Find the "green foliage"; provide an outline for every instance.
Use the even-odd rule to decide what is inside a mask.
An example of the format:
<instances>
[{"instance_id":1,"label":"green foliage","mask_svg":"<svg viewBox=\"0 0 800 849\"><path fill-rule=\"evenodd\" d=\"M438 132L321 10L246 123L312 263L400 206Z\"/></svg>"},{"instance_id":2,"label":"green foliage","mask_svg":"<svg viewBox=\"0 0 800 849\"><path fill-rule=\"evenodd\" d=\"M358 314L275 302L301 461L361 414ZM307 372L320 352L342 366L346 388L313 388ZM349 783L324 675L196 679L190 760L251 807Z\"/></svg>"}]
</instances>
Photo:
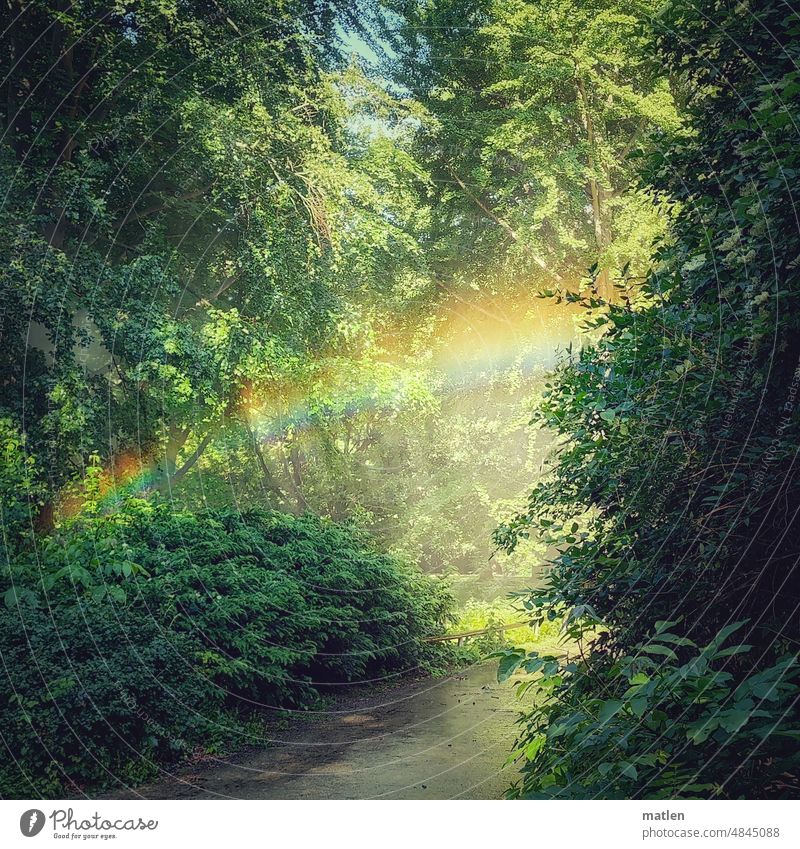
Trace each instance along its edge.
<instances>
[{"instance_id":1,"label":"green foliage","mask_svg":"<svg viewBox=\"0 0 800 849\"><path fill-rule=\"evenodd\" d=\"M537 745L537 757L519 792L532 796L552 786L562 793L630 792L626 779L647 776L639 794L676 795L710 792L736 796L764 792L781 754L781 737L768 738L772 727L796 731L798 683L789 659L798 644L797 522L800 487L794 458L800 439L798 408L798 229L795 217L800 95L796 65L800 19L781 3L687 3L677 0L666 7L656 25L655 48L686 94L693 132L677 136L649 161L647 180L679 206L670 240L658 247L655 268L642 286L622 278L615 305L583 297L587 324L603 332L598 342L566 361L549 385L537 419L558 433L558 450L524 511L497 531L496 541L509 551L529 535L544 537L558 552L545 588L528 599L533 616L566 611L573 636L588 639L586 669L558 683L561 672L547 671L561 704L534 710L525 746ZM746 658L726 658L715 650L734 621L748 620ZM672 647L646 642L656 622L681 618L684 624ZM654 751L629 739L633 760L605 749L639 733L653 738ZM585 783L562 747L562 742L588 752ZM708 648L693 667L689 641ZM634 677L646 673L655 683L640 691ZM705 746L721 746L719 755L704 762ZM634 660L639 652L656 655L658 673L649 660ZM598 621L609 627L598 640L590 635ZM603 724L597 716L601 704L614 706ZM685 758L664 743L689 746ZM590 733L599 721L605 730L594 742ZM759 681L777 681L766 696ZM706 694L701 665L711 670Z\"/></svg>"},{"instance_id":2,"label":"green foliage","mask_svg":"<svg viewBox=\"0 0 800 849\"><path fill-rule=\"evenodd\" d=\"M794 742L800 735L800 727L792 710L800 689L800 670L796 657L789 655L768 663L755 658L752 645L731 642L731 637L747 623L740 622L723 629L703 648L669 630L676 622L661 622L649 640L605 663L560 660L540 653L509 653L501 664L501 678L520 668L534 677L520 685L520 691L536 701L537 709L522 721L522 730L513 755L521 762L523 781L510 792L513 797L622 798L703 798L714 797L751 798L775 791L784 775L796 770L799 760Z\"/></svg>"},{"instance_id":3,"label":"green foliage","mask_svg":"<svg viewBox=\"0 0 800 849\"><path fill-rule=\"evenodd\" d=\"M526 617L517 604L509 597L485 601L470 598L458 608L457 619L448 630L452 633L480 630L502 625L523 622ZM490 635L481 640L481 648L485 650L512 643L518 645L537 646L539 652L549 648L556 650L561 637L561 622L545 622L537 625L533 624Z\"/></svg>"},{"instance_id":4,"label":"green foliage","mask_svg":"<svg viewBox=\"0 0 800 849\"><path fill-rule=\"evenodd\" d=\"M0 700L0 731L13 759L0 769L0 793L101 786L109 773L132 777L210 737L218 719L234 728L249 704L306 706L324 685L436 666L438 656L420 640L448 625L448 590L379 551L354 526L375 530L386 544L437 571L472 571L488 557L479 534L521 505L543 445L522 431L537 346L473 350L484 329L476 313L521 313L520 288L544 280L560 284L558 299L582 306L590 344L570 355L547 386L536 419L557 438L556 453L524 506L494 537L531 577L546 546L554 560L545 588L519 596L535 629L559 629L583 654L579 665L504 651L500 676L528 670L539 699L520 740L525 769L519 795L747 795L787 765L772 729L796 732L797 561L800 357L797 205L800 19L779 1L634 3L605 0L391 0L383 4L392 56L383 69L403 95L342 61L340 27L367 34L348 3L231 0L224 6L147 0L111 11L95 0L21 6L3 35L0 249L0 518L3 534L0 630L11 701ZM262 506L351 520L351 526L273 513ZM731 622L745 622L747 643L728 647ZM493 622L499 611L477 604L467 616ZM175 503L211 504L206 512L181 512ZM653 624L681 618L681 634Z\"/></svg>"},{"instance_id":5,"label":"green foliage","mask_svg":"<svg viewBox=\"0 0 800 849\"><path fill-rule=\"evenodd\" d=\"M4 798L45 797L57 798L124 782L138 783L156 774L157 766L188 754L196 745L207 745L221 734L216 723L222 720L223 693L192 658L197 648L190 638L170 630L138 610L83 596L45 609L24 603L0 607L0 629L4 667L0 705L0 738L5 752L0 769L0 791Z\"/></svg>"},{"instance_id":6,"label":"green foliage","mask_svg":"<svg viewBox=\"0 0 800 849\"><path fill-rule=\"evenodd\" d=\"M619 152L643 140L642 129L676 123L664 80L643 52L641 21L615 4L548 4L488 4L474 32L447 32L466 4L435 3L429 11L401 2L390 41L403 41L393 79L410 84L401 96L342 56L341 26L362 34L373 5L354 15L346 3L233 2L224 9L145 2L110 14L93 0L79 0L66 11L52 1L27 6L1 37L11 62L0 109L7 132L0 147L0 175L8 194L0 216L0 296L3 300L0 409L25 436L41 490L39 524L47 529L68 482L84 476L96 451L108 476L134 488L171 493L183 504L227 505L234 488L245 504L359 520L387 545L437 571L487 569L490 529L519 504L539 461L540 440L522 433L532 384L526 365L542 353L534 341L513 362L454 387L449 369L433 362L454 311L469 325L487 304L464 309L465 291L501 297L498 313L528 288L531 245L564 273L598 254L585 211L592 181L602 185L610 265L638 255L624 240L648 240L655 209L619 193L632 171ZM449 168L483 190L515 232L514 240L453 182ZM571 64L558 56L566 44L587 83L596 140L589 142ZM469 54L469 77L461 81L450 58L438 61L439 48ZM427 15L429 43L417 43Z\"/></svg>"},{"instance_id":7,"label":"green foliage","mask_svg":"<svg viewBox=\"0 0 800 849\"><path fill-rule=\"evenodd\" d=\"M240 720L259 706L307 708L326 685L396 675L435 665L439 651L420 639L443 631L452 605L446 586L377 551L367 537L348 528L311 517L296 518L261 512L174 513L167 506L132 500L116 513L82 517L63 524L3 574L4 609L0 616L5 670L0 725L9 755L1 777L3 795L58 794L59 789L100 786L219 738L214 722L235 731Z\"/></svg>"},{"instance_id":8,"label":"green foliage","mask_svg":"<svg viewBox=\"0 0 800 849\"><path fill-rule=\"evenodd\" d=\"M0 559L5 563L23 535L31 528L42 504L43 488L38 478L35 458L28 453L25 439L10 417L0 417L0 529L2 533L2 555Z\"/></svg>"},{"instance_id":9,"label":"green foliage","mask_svg":"<svg viewBox=\"0 0 800 849\"><path fill-rule=\"evenodd\" d=\"M221 15L218 4L166 4L149 0L112 11L93 0L72 3L44 2L20 8L2 34L3 56L8 58L0 110L5 131L0 149L0 176L4 200L0 216L0 329L4 338L0 411L25 427L29 452L39 460L40 479L52 501L64 483L82 472L89 454L102 446L102 461L111 466L130 450L155 471L150 486L167 488L177 483L240 410L240 401L254 383L273 393L289 366L337 349L350 313L379 295L399 309L427 288L416 236L426 214L417 189L425 174L402 150L403 138L359 132L350 121L351 89L360 84L354 71L346 73L335 34L339 26L360 29L346 2L232 2Z\"/></svg>"},{"instance_id":10,"label":"green foliage","mask_svg":"<svg viewBox=\"0 0 800 849\"><path fill-rule=\"evenodd\" d=\"M493 281L500 275L520 275L550 284L554 280L577 281L577 270L597 262L602 276L630 261L640 272L648 265L650 241L664 226L647 192L626 192L635 171L628 154L647 144L647 134L655 128L672 134L680 123L665 74L647 47L650 16L658 4L650 2L629 3L612 0L501 0L437 0L433 2L398 0L389 4L404 20L392 43L399 57L390 65L395 76L430 112L420 137L420 155L428 159L436 189L434 259L456 282Z\"/></svg>"},{"instance_id":11,"label":"green foliage","mask_svg":"<svg viewBox=\"0 0 800 849\"><path fill-rule=\"evenodd\" d=\"M486 317L490 303L462 301L458 322L430 313L420 321L437 336L383 335L361 315L349 324L347 352L290 365L271 360L272 388L281 380L279 392L262 397L255 383L248 397L245 426L228 426L173 493L178 503L190 505L201 499L211 507L228 504L233 490L242 507L263 505L265 499L287 511L310 511L339 520L353 520L370 531L386 549L403 554L431 573L489 574L493 568L528 576L540 562L545 548L531 542L512 559L490 561L492 529L509 511L523 504L531 476L536 474L548 441L547 435L527 429L532 395L541 388L543 371L531 366L547 343L528 334L545 328L549 339L561 339L573 329L571 317L562 309L543 321L537 300L520 290L530 310L515 304L522 325L511 345L500 338L493 358L472 344L476 323L491 341L507 334L506 301L500 301ZM457 368L449 363L457 355Z\"/></svg>"}]
</instances>

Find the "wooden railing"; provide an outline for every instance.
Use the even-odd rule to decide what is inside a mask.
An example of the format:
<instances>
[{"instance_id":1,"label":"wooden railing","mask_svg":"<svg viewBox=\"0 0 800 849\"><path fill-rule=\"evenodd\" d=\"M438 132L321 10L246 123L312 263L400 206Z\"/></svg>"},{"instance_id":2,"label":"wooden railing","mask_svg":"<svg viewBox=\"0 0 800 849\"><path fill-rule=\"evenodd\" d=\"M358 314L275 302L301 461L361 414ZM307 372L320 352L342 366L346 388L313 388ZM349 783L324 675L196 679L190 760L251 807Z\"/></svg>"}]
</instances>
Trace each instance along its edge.
<instances>
[{"instance_id":1,"label":"wooden railing","mask_svg":"<svg viewBox=\"0 0 800 849\"><path fill-rule=\"evenodd\" d=\"M524 621L505 625L493 626L482 629L454 634L449 634L424 638L424 642L430 643L457 640L457 644L461 645L465 639L508 630L529 626L530 621Z\"/></svg>"}]
</instances>

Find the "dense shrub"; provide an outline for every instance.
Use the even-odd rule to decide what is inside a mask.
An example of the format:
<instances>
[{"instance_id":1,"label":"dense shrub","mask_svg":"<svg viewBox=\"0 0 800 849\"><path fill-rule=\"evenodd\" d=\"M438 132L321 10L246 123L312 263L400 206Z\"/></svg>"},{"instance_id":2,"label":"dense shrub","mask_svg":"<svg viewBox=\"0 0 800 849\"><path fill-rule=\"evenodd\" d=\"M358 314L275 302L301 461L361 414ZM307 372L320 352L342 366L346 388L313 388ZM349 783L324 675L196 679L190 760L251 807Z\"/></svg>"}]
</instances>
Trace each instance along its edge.
<instances>
[{"instance_id":1,"label":"dense shrub","mask_svg":"<svg viewBox=\"0 0 800 849\"><path fill-rule=\"evenodd\" d=\"M42 610L29 605L12 610L0 609L0 635L4 675L0 711L0 738L6 750L0 763L0 796L9 797L72 794L85 788L109 783L115 776L132 782L151 774L154 762L174 759L202 739L211 739L222 702L221 693L192 662L195 646L184 636L168 632L136 611L89 599Z\"/></svg>"},{"instance_id":2,"label":"dense shrub","mask_svg":"<svg viewBox=\"0 0 800 849\"><path fill-rule=\"evenodd\" d=\"M787 655L770 664L754 658L753 646L727 640L747 623L732 623L703 648L669 630L676 622L660 622L654 635L627 654L594 659L590 676L584 664L534 652L507 651L501 662L501 678L508 678L518 667L537 676L520 686L537 704L537 710L525 717L516 755L522 763L523 781L510 792L513 797L618 798L706 798L710 796L757 797L795 790L785 779L797 765L796 744L800 731L792 709L797 698L800 667L795 656Z\"/></svg>"},{"instance_id":3,"label":"dense shrub","mask_svg":"<svg viewBox=\"0 0 800 849\"><path fill-rule=\"evenodd\" d=\"M425 651L419 637L440 631L448 609L448 596L442 585L374 549L367 539L350 529L309 516L298 518L261 513L171 514L165 508L156 512L159 519L133 522L128 535L141 541L140 563L151 577L135 580L141 599L152 616L189 635L204 648L202 660L228 694L283 704L307 700L312 685L351 680L413 668L425 659Z\"/></svg>"},{"instance_id":4,"label":"dense shrub","mask_svg":"<svg viewBox=\"0 0 800 849\"><path fill-rule=\"evenodd\" d=\"M321 519L262 513L172 513L168 507L134 500L110 515L100 513L68 522L5 570L5 608L0 615L5 694L0 700L0 726L9 757L0 775L0 791L5 795L37 795L77 786L99 786L120 775L142 778L150 762L177 757L191 746L206 745L223 733L219 724L233 731L247 711L262 707L309 707L323 685L404 673L435 661L435 649L421 642L421 637L443 630L451 600L444 585L377 551L368 538L351 529Z\"/></svg>"},{"instance_id":5,"label":"dense shrub","mask_svg":"<svg viewBox=\"0 0 800 849\"><path fill-rule=\"evenodd\" d=\"M658 249L654 270L645 282L621 280L614 304L582 296L589 323L605 331L600 339L565 364L550 383L541 410L541 421L559 433L559 448L547 474L532 492L529 508L497 532L497 543L509 550L529 534L542 537L560 552L548 576L548 587L526 599L532 614L568 615L572 637L584 636L585 659L565 673L548 667L547 678L559 694L559 705L535 710L522 735L521 750L536 757L519 792L534 795L553 785L574 794L623 792L622 778L650 770L641 794L686 795L683 768L700 770L707 794L758 793L758 780L743 782L742 771L763 769L763 792L782 740L756 742L748 728L797 730L800 687L785 657L800 646L800 480L796 458L800 442L800 268L800 229L797 222L800 127L800 16L776 0L756 4L673 0L656 20L656 51L685 97L692 127L672 139L662 139L663 150L649 165L648 182L678 204L672 238ZM681 665L658 672L658 699L636 703L644 712L619 710L597 738L587 733L598 720L598 700L625 700L626 670L640 669L632 660L660 620L682 620L677 638L708 646L734 622L747 621L745 643L754 647L746 657L726 660L700 688L684 670L692 643L677 646ZM751 711L741 733L726 719L700 747L694 731L700 705L720 694L720 716ZM782 669L777 698L754 703L736 696L750 679ZM800 793L797 758L792 766L794 793ZM606 627L598 640L594 629L598 621ZM716 744L715 757L698 762ZM669 750L683 740L684 754Z\"/></svg>"}]
</instances>

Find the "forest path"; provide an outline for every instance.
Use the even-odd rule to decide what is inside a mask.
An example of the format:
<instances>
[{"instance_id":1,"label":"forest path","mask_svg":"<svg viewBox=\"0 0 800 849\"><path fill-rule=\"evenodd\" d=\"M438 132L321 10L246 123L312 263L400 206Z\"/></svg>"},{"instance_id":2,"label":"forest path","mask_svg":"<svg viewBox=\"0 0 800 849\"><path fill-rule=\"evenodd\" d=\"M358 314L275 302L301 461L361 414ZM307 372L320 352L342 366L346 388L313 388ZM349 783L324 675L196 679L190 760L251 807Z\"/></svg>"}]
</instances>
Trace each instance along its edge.
<instances>
[{"instance_id":1,"label":"forest path","mask_svg":"<svg viewBox=\"0 0 800 849\"><path fill-rule=\"evenodd\" d=\"M447 677L419 680L365 695L361 698L345 697L329 709L302 720L290 721L286 730L275 733L275 743L269 748L246 752L226 759L213 758L169 778L128 793L124 796L154 799L356 799L379 798L406 799L498 799L518 775L514 767L503 768L516 736L515 722L520 708L511 681L501 685L496 682L496 662L487 662Z\"/></svg>"}]
</instances>

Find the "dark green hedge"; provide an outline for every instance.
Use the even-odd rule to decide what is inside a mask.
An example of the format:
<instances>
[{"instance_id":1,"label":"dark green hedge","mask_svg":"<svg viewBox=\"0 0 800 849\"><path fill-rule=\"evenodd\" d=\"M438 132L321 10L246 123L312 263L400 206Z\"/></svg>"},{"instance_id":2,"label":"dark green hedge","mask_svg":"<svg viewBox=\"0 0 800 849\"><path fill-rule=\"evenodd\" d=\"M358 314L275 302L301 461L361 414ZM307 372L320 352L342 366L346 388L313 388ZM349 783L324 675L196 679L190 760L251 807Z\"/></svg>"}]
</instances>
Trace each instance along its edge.
<instances>
[{"instance_id":1,"label":"dark green hedge","mask_svg":"<svg viewBox=\"0 0 800 849\"><path fill-rule=\"evenodd\" d=\"M306 708L317 698L320 686L400 674L428 665L435 657L419 638L441 631L449 614L450 596L443 585L375 549L368 538L348 528L311 517L298 518L267 513L171 513L167 507L134 502L117 514L75 521L44 540L5 570L4 604L0 610L4 691L0 698L0 727L7 754L0 769L0 792L4 796L55 795L145 778L160 763L234 735L251 712L277 708Z\"/></svg>"}]
</instances>

